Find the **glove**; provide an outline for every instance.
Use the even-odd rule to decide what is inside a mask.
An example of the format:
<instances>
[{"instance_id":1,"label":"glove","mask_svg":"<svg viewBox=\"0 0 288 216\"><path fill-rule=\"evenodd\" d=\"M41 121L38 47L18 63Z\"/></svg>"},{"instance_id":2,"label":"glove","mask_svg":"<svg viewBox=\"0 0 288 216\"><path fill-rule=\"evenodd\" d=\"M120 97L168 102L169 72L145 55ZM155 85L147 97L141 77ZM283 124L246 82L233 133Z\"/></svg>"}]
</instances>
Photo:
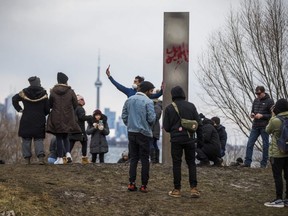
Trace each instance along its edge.
<instances>
[{"instance_id":1,"label":"glove","mask_svg":"<svg viewBox=\"0 0 288 216\"><path fill-rule=\"evenodd\" d=\"M101 125L97 127L99 128L98 129L102 131L104 128L104 127L105 126Z\"/></svg>"}]
</instances>

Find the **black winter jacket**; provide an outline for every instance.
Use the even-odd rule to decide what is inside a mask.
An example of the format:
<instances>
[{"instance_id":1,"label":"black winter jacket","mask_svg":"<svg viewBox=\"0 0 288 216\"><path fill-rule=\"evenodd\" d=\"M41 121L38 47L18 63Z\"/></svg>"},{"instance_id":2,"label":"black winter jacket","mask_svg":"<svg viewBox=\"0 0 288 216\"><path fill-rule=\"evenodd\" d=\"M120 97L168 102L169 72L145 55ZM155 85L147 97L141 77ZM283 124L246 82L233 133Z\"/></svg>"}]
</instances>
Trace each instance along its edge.
<instances>
[{"instance_id":1,"label":"black winter jacket","mask_svg":"<svg viewBox=\"0 0 288 216\"><path fill-rule=\"evenodd\" d=\"M264 97L259 99L260 98L256 98L253 102L251 113L254 113L255 115L258 113L262 114L263 116L263 118L259 119L255 119L254 118L252 127L255 128L257 127L264 128L266 127L271 117L271 108L274 104L274 102L267 93L266 93Z\"/></svg>"},{"instance_id":2,"label":"black winter jacket","mask_svg":"<svg viewBox=\"0 0 288 216\"><path fill-rule=\"evenodd\" d=\"M45 89L39 86L30 86L24 89L17 94L12 97L12 103L15 109L19 112L23 110L23 113L20 122L18 134L20 137L27 138L45 138L45 131L46 115L48 115L50 110L47 93ZM19 104L20 100L23 104L23 109Z\"/></svg>"},{"instance_id":3,"label":"black winter jacket","mask_svg":"<svg viewBox=\"0 0 288 216\"><path fill-rule=\"evenodd\" d=\"M171 104L166 107L166 108L164 112L163 127L165 131L170 133L170 141L173 142L177 142L184 143L193 141L193 137L191 134L190 138L189 138L187 130L181 126L181 123L180 118L177 113L173 105ZM197 142L202 142L202 123L200 119L196 108L194 104L187 101L185 101L185 94L182 88L180 87L175 87L171 92L172 97L172 101L175 102L178 108L181 117L186 119L195 120L197 121L199 125L197 131L196 130L197 138Z\"/></svg>"}]
</instances>

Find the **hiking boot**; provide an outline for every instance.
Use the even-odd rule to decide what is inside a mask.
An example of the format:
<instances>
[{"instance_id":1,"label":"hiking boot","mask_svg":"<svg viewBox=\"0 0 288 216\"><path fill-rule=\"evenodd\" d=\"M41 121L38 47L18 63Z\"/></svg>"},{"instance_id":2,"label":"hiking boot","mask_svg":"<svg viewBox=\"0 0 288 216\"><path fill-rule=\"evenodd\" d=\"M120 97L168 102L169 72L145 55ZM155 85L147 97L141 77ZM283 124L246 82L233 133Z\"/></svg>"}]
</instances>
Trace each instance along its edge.
<instances>
[{"instance_id":1,"label":"hiking boot","mask_svg":"<svg viewBox=\"0 0 288 216\"><path fill-rule=\"evenodd\" d=\"M39 165L45 165L44 157L45 158L42 154L40 157L39 155Z\"/></svg>"},{"instance_id":2,"label":"hiking boot","mask_svg":"<svg viewBox=\"0 0 288 216\"><path fill-rule=\"evenodd\" d=\"M171 191L169 191L168 195L172 197L177 197L175 198L181 197L181 194L180 189L174 189Z\"/></svg>"},{"instance_id":3,"label":"hiking boot","mask_svg":"<svg viewBox=\"0 0 288 216\"><path fill-rule=\"evenodd\" d=\"M146 185L142 185L139 190L141 191L139 192L147 193L148 191L147 186Z\"/></svg>"},{"instance_id":4,"label":"hiking boot","mask_svg":"<svg viewBox=\"0 0 288 216\"><path fill-rule=\"evenodd\" d=\"M137 188L135 183L130 182L130 184L128 186L128 191L137 191Z\"/></svg>"},{"instance_id":5,"label":"hiking boot","mask_svg":"<svg viewBox=\"0 0 288 216\"><path fill-rule=\"evenodd\" d=\"M64 164L63 159L64 158L58 157L57 156L57 160L53 163L56 165L59 165Z\"/></svg>"},{"instance_id":6,"label":"hiking boot","mask_svg":"<svg viewBox=\"0 0 288 216\"><path fill-rule=\"evenodd\" d=\"M30 165L31 164L30 157L26 158L25 159L25 163L26 165Z\"/></svg>"},{"instance_id":7,"label":"hiking boot","mask_svg":"<svg viewBox=\"0 0 288 216\"><path fill-rule=\"evenodd\" d=\"M83 156L82 159L81 163L84 164L89 164L89 161L87 156Z\"/></svg>"},{"instance_id":8,"label":"hiking boot","mask_svg":"<svg viewBox=\"0 0 288 216\"><path fill-rule=\"evenodd\" d=\"M277 199L273 200L274 201L264 203L265 206L270 207L276 207L280 208L284 207L284 203L282 199Z\"/></svg>"},{"instance_id":9,"label":"hiking boot","mask_svg":"<svg viewBox=\"0 0 288 216\"><path fill-rule=\"evenodd\" d=\"M72 157L70 153L68 152L66 153L67 163L72 163Z\"/></svg>"},{"instance_id":10,"label":"hiking boot","mask_svg":"<svg viewBox=\"0 0 288 216\"><path fill-rule=\"evenodd\" d=\"M65 157L63 157L63 164L67 164L67 158Z\"/></svg>"},{"instance_id":11,"label":"hiking boot","mask_svg":"<svg viewBox=\"0 0 288 216\"><path fill-rule=\"evenodd\" d=\"M199 198L200 197L200 193L196 187L192 187L191 190L191 198Z\"/></svg>"}]
</instances>

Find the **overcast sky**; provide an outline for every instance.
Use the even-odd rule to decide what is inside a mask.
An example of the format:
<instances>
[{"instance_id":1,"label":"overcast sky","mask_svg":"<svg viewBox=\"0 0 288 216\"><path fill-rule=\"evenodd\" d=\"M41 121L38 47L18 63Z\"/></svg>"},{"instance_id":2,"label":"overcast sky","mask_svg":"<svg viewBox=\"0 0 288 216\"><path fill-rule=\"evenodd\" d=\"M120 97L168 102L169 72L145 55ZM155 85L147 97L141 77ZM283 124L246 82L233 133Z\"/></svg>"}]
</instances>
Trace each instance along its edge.
<instances>
[{"instance_id":1,"label":"overcast sky","mask_svg":"<svg viewBox=\"0 0 288 216\"><path fill-rule=\"evenodd\" d=\"M111 74L115 80L128 87L132 85L133 80L136 75L144 76L146 80L153 82L156 87L160 87L162 81L163 61L163 26L164 12L190 12L190 55L189 76L190 92L199 92L199 88L195 84L195 79L192 72L197 70L197 58L206 47L208 37L216 30L223 26L230 10L239 6L239 0L100 0L0 0L0 102L3 103L7 95L16 93L29 85L27 79L31 76L39 76L43 87L48 91L56 82L57 71L63 71L69 78L68 84L72 86L76 93L83 95L86 100L85 110L91 114L96 107L96 89L94 84L97 77L98 55L100 51L101 59L101 73L100 78L102 82L100 108L109 107L120 116L123 105L126 99L125 95L117 90L109 81L105 73L106 67L110 64ZM193 102L199 100L196 94L190 93L189 100ZM195 104L200 112L205 108Z\"/></svg>"}]
</instances>

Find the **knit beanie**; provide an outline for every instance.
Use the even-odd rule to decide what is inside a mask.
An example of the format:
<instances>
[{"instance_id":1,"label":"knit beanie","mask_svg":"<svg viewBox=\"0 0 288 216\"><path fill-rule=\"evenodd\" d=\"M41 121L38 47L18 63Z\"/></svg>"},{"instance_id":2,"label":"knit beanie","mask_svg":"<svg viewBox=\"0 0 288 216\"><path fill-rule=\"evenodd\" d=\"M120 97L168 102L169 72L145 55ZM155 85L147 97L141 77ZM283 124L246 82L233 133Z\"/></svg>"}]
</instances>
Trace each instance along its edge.
<instances>
[{"instance_id":1,"label":"knit beanie","mask_svg":"<svg viewBox=\"0 0 288 216\"><path fill-rule=\"evenodd\" d=\"M276 103L273 111L275 114L276 115L282 112L288 111L288 101L286 99L282 98L283 99L279 99Z\"/></svg>"},{"instance_id":2,"label":"knit beanie","mask_svg":"<svg viewBox=\"0 0 288 216\"><path fill-rule=\"evenodd\" d=\"M139 87L139 91L144 93L155 88L153 84L151 82L147 81L142 81L144 82L141 82Z\"/></svg>"},{"instance_id":3,"label":"knit beanie","mask_svg":"<svg viewBox=\"0 0 288 216\"><path fill-rule=\"evenodd\" d=\"M176 86L172 88L171 91L172 101L173 101L178 98L184 99L185 101L186 97L184 91L182 88L183 87L177 86Z\"/></svg>"},{"instance_id":4,"label":"knit beanie","mask_svg":"<svg viewBox=\"0 0 288 216\"><path fill-rule=\"evenodd\" d=\"M77 100L79 101L80 100L84 100L84 97L78 94L77 95Z\"/></svg>"},{"instance_id":5,"label":"knit beanie","mask_svg":"<svg viewBox=\"0 0 288 216\"><path fill-rule=\"evenodd\" d=\"M60 84L67 84L68 78L64 73L60 72L58 72L57 77L57 82Z\"/></svg>"},{"instance_id":6,"label":"knit beanie","mask_svg":"<svg viewBox=\"0 0 288 216\"><path fill-rule=\"evenodd\" d=\"M30 86L41 86L40 79L39 77L35 76L31 77L28 79L28 80L30 84Z\"/></svg>"}]
</instances>

